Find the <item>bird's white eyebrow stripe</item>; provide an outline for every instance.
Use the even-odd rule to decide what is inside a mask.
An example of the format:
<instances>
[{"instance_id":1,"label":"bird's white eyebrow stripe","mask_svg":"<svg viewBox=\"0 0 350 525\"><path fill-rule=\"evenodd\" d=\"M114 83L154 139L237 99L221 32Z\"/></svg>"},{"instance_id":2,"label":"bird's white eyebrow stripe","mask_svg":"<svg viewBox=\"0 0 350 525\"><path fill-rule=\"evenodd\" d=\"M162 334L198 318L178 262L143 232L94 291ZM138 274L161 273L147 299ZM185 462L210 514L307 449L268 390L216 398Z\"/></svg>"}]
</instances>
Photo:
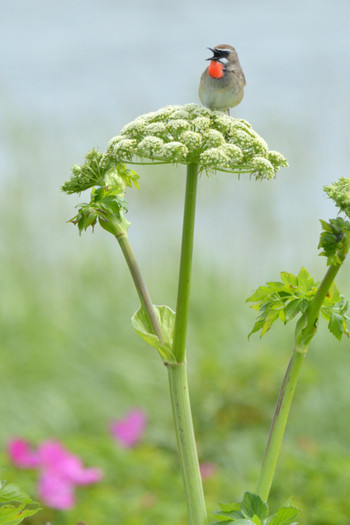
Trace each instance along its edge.
<instances>
[{"instance_id":1,"label":"bird's white eyebrow stripe","mask_svg":"<svg viewBox=\"0 0 350 525\"><path fill-rule=\"evenodd\" d=\"M217 48L217 52L218 51L230 53L232 50L225 48Z\"/></svg>"}]
</instances>

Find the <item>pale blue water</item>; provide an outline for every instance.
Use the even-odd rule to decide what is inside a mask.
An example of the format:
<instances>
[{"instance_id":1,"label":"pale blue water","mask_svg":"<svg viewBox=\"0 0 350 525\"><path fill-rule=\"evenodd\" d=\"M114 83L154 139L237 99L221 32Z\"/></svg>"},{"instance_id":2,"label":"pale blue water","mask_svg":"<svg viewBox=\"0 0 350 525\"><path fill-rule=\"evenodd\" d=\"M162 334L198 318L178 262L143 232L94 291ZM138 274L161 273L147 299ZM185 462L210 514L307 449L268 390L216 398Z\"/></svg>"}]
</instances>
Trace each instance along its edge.
<instances>
[{"instance_id":1,"label":"pale blue water","mask_svg":"<svg viewBox=\"0 0 350 525\"><path fill-rule=\"evenodd\" d=\"M291 167L281 173L276 181L260 184L221 176L201 183L197 240L210 259L214 243L225 245L227 262L240 250L251 254L244 266L253 273L271 257L279 267L289 261L296 272L302 262L315 260L319 228L317 219L335 215L333 205L322 196L321 186L341 176L349 176L350 4L347 0L176 1L102 1L0 0L0 6L0 178L5 182L15 173L20 173L28 195L29 222L36 232L40 221L41 250L50 250L51 228L54 223L58 237L59 223L55 217L47 218L48 209L65 219L76 202L59 194L58 187L65 179L72 164L80 161L88 149L95 145L104 148L108 139L117 133L124 124L138 115L166 105L198 102L197 87L208 53L206 47L228 42L236 47L247 79L244 101L232 113L249 121L271 146L287 155ZM157 226L164 236L180 215L182 205L175 197L169 206L158 202L156 190L150 190L146 204L140 196L130 197L130 203L139 203L138 211L133 210L133 221L152 226L162 213L162 224ZM238 238L240 247L228 249L227 233L233 231ZM60 248L71 241L64 225ZM145 246L145 235L135 233L136 241ZM297 243L302 251L296 255L293 242Z\"/></svg>"}]
</instances>

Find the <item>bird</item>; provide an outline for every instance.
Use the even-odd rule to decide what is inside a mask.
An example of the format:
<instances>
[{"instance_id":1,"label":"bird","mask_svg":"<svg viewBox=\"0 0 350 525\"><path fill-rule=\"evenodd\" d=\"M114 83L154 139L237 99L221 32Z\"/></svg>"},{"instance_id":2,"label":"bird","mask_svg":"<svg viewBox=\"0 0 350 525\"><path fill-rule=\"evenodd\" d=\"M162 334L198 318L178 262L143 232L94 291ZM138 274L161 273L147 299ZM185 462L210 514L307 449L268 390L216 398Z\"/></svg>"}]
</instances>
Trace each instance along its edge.
<instances>
[{"instance_id":1,"label":"bird","mask_svg":"<svg viewBox=\"0 0 350 525\"><path fill-rule=\"evenodd\" d=\"M199 97L202 104L212 110L225 111L230 115L230 109L240 103L244 94L244 87L246 84L245 76L241 67L235 48L227 44L221 44L209 49L214 55L208 59L210 63L201 76L199 88Z\"/></svg>"}]
</instances>

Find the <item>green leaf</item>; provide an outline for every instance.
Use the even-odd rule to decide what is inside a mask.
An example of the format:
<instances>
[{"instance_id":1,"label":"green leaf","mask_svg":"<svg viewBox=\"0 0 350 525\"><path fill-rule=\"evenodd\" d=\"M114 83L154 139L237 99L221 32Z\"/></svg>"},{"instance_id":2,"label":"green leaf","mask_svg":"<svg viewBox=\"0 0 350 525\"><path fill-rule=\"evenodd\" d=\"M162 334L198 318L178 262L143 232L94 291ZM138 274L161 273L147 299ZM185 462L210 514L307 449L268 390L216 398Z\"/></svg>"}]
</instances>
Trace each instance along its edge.
<instances>
[{"instance_id":1,"label":"green leaf","mask_svg":"<svg viewBox=\"0 0 350 525\"><path fill-rule=\"evenodd\" d=\"M332 312L328 326L329 329L332 334L340 341L343 334L344 333L346 333L346 322L344 328L344 320L343 316L340 315Z\"/></svg>"},{"instance_id":2,"label":"green leaf","mask_svg":"<svg viewBox=\"0 0 350 525\"><path fill-rule=\"evenodd\" d=\"M221 525L231 523L234 521L230 519L228 520L224 519L226 520L218 521L215 522L211 525Z\"/></svg>"},{"instance_id":3,"label":"green leaf","mask_svg":"<svg viewBox=\"0 0 350 525\"><path fill-rule=\"evenodd\" d=\"M26 518L36 513L41 509L40 505L23 492L14 484L7 484L3 480L0 485L0 525L16 525L22 522Z\"/></svg>"},{"instance_id":4,"label":"green leaf","mask_svg":"<svg viewBox=\"0 0 350 525\"><path fill-rule=\"evenodd\" d=\"M322 220L321 223L323 230L320 236L318 248L322 250L320 255L327 257L327 264L330 265L338 266L342 264L349 250L350 244L350 225L349 221L345 221L342 217L338 217L335 219L330 219L329 224Z\"/></svg>"},{"instance_id":5,"label":"green leaf","mask_svg":"<svg viewBox=\"0 0 350 525\"><path fill-rule=\"evenodd\" d=\"M306 293L307 292L311 290L312 290L315 285L314 281L307 270L303 267L302 267L297 277L298 281L298 285L300 289Z\"/></svg>"},{"instance_id":6,"label":"green leaf","mask_svg":"<svg viewBox=\"0 0 350 525\"><path fill-rule=\"evenodd\" d=\"M281 277L283 282L287 285L289 285L296 288L298 285L298 281L297 277L293 274L288 272L281 272Z\"/></svg>"},{"instance_id":7,"label":"green leaf","mask_svg":"<svg viewBox=\"0 0 350 525\"><path fill-rule=\"evenodd\" d=\"M279 311L272 311L274 312L270 312L266 318L265 322L263 324L260 337L262 337L271 327L274 322L278 319L279 315Z\"/></svg>"},{"instance_id":8,"label":"green leaf","mask_svg":"<svg viewBox=\"0 0 350 525\"><path fill-rule=\"evenodd\" d=\"M161 306L154 306L155 313L157 317L161 327L164 343L160 342L158 337L151 328L149 324L148 319L142 307L139 308L132 317L132 324L135 330L140 336L143 339L151 346L157 349L164 362L171 363L176 363L175 357L172 351L173 336L175 321L175 312L167 306L163 305Z\"/></svg>"},{"instance_id":9,"label":"green leaf","mask_svg":"<svg viewBox=\"0 0 350 525\"><path fill-rule=\"evenodd\" d=\"M297 524L294 520L300 512L297 508L290 506L280 508L277 512L268 518L264 525L297 525Z\"/></svg>"},{"instance_id":10,"label":"green leaf","mask_svg":"<svg viewBox=\"0 0 350 525\"><path fill-rule=\"evenodd\" d=\"M248 339L253 333L261 331L260 338L270 329L274 322L279 319L285 324L294 318L298 314L306 314L310 304L314 298L317 292L319 284L313 280L305 268L302 267L297 277L288 272L282 272L281 277L284 283L270 282L265 286L260 287L246 300L255 303L249 307L260 312L254 325L252 330L249 334ZM329 328L332 334L339 340L343 334L349 335L347 326L348 318L345 314L347 310L348 305L344 298L340 293L334 282L333 282L328 291L320 310L321 315L329 324Z\"/></svg>"},{"instance_id":11,"label":"green leaf","mask_svg":"<svg viewBox=\"0 0 350 525\"><path fill-rule=\"evenodd\" d=\"M292 319L300 312L300 308L301 304L304 300L299 298L293 300L288 303L284 310L284 318L285 316L284 324L285 324Z\"/></svg>"},{"instance_id":12,"label":"green leaf","mask_svg":"<svg viewBox=\"0 0 350 525\"><path fill-rule=\"evenodd\" d=\"M246 299L246 302L258 302L266 298L266 297L270 297L271 293L271 289L270 286L260 286L251 296ZM273 284L277 284L275 283L270 283Z\"/></svg>"},{"instance_id":13,"label":"green leaf","mask_svg":"<svg viewBox=\"0 0 350 525\"><path fill-rule=\"evenodd\" d=\"M219 518L221 520L212 525L219 525L222 523L233 523L236 525L299 525L294 520L299 512L299 510L292 506L286 505L280 508L276 513L269 515L269 508L267 503L262 500L260 496L247 492L246 492L241 503L226 504L224 505L220 503L221 511L215 513Z\"/></svg>"},{"instance_id":14,"label":"green leaf","mask_svg":"<svg viewBox=\"0 0 350 525\"><path fill-rule=\"evenodd\" d=\"M256 514L260 519L264 519L268 516L269 510L268 504L262 500L260 496L249 492L245 492L241 505L241 509L243 513L244 513L246 517L253 518Z\"/></svg>"}]
</instances>

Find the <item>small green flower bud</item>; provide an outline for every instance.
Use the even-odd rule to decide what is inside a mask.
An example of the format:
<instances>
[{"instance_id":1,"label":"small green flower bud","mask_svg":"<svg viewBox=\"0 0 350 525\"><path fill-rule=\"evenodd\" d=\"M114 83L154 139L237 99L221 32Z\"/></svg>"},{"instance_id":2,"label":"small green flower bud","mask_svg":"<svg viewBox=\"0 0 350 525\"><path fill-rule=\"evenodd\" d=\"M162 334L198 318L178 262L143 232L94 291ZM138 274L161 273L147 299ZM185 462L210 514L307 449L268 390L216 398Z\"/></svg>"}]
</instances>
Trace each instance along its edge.
<instances>
[{"instance_id":1,"label":"small green flower bud","mask_svg":"<svg viewBox=\"0 0 350 525\"><path fill-rule=\"evenodd\" d=\"M170 160L175 163L179 162L183 162L188 154L188 149L185 145L180 142L179 142L174 141L169 143L165 144L162 150L162 154L166 158Z\"/></svg>"},{"instance_id":2,"label":"small green flower bud","mask_svg":"<svg viewBox=\"0 0 350 525\"><path fill-rule=\"evenodd\" d=\"M203 116L199 116L194 119L193 118L192 124L193 130L198 132L199 133L204 133L208 131L206 130L209 130L211 123L210 118Z\"/></svg>"},{"instance_id":3,"label":"small green flower bud","mask_svg":"<svg viewBox=\"0 0 350 525\"><path fill-rule=\"evenodd\" d=\"M325 186L324 189L329 198L333 199L337 207L342 211L350 218L350 178L341 177L339 180L328 186Z\"/></svg>"},{"instance_id":4,"label":"small green flower bud","mask_svg":"<svg viewBox=\"0 0 350 525\"><path fill-rule=\"evenodd\" d=\"M116 157L120 156L127 161L131 160L136 151L137 141L134 139L125 139L118 142L113 146L114 153Z\"/></svg>"},{"instance_id":5,"label":"small green flower bud","mask_svg":"<svg viewBox=\"0 0 350 525\"><path fill-rule=\"evenodd\" d=\"M128 124L121 130L121 135L126 135L126 133L129 137L136 138L137 138L141 136L144 130L145 125L145 121L146 120L141 117L140 117Z\"/></svg>"},{"instance_id":6,"label":"small green flower bud","mask_svg":"<svg viewBox=\"0 0 350 525\"><path fill-rule=\"evenodd\" d=\"M270 161L265 158L261 157L254 157L251 161L249 167L252 175L254 175L257 180L262 179L272 179L275 175L275 171L273 166Z\"/></svg>"},{"instance_id":7,"label":"small green flower bud","mask_svg":"<svg viewBox=\"0 0 350 525\"><path fill-rule=\"evenodd\" d=\"M156 123L152 123L145 126L145 131L147 135L153 135L164 139L167 134L167 129L164 123L160 122L154 122Z\"/></svg>"},{"instance_id":8,"label":"small green flower bud","mask_svg":"<svg viewBox=\"0 0 350 525\"><path fill-rule=\"evenodd\" d=\"M169 121L166 126L167 130L173 135L177 137L179 133L190 128L190 123L187 121L183 119L176 119L172 120L169 120Z\"/></svg>"},{"instance_id":9,"label":"small green flower bud","mask_svg":"<svg viewBox=\"0 0 350 525\"><path fill-rule=\"evenodd\" d=\"M139 117L124 127L119 135L112 138L104 155L95 149L88 153L82 166L74 166L72 178L62 188L69 193L78 192L91 187L105 184L106 173L112 169L116 169L119 175L127 181L127 185L137 185L137 177L134 172L126 173L125 163L140 162L146 164L153 162L167 163L198 163L199 169L207 172L220 171L236 173L250 173L260 179L264 178L269 179L275 176L279 168L287 165L286 159L279 153L269 151L266 143L245 120L232 118L220 112L211 110L195 104L187 104L183 106L169 106Z\"/></svg>"},{"instance_id":10,"label":"small green flower bud","mask_svg":"<svg viewBox=\"0 0 350 525\"><path fill-rule=\"evenodd\" d=\"M199 150L202 145L203 140L201 134L194 131L193 131L188 130L183 132L180 136L180 140L184 145L188 147L190 151L197 150Z\"/></svg>"},{"instance_id":11,"label":"small green flower bud","mask_svg":"<svg viewBox=\"0 0 350 525\"><path fill-rule=\"evenodd\" d=\"M209 129L207 133L205 135L205 142L207 147L209 148L213 148L218 147L222 145L226 142L224 137L222 133L214 129Z\"/></svg>"},{"instance_id":12,"label":"small green flower bud","mask_svg":"<svg viewBox=\"0 0 350 525\"><path fill-rule=\"evenodd\" d=\"M164 144L163 140L157 137L151 136L146 136L138 145L136 152L137 156L142 157L155 158L161 154Z\"/></svg>"},{"instance_id":13,"label":"small green flower bud","mask_svg":"<svg viewBox=\"0 0 350 525\"><path fill-rule=\"evenodd\" d=\"M224 150L220 148L214 147L207 150L200 155L200 164L206 168L210 168L215 170L218 166L225 168L229 167L230 163L230 157L226 154Z\"/></svg>"}]
</instances>

